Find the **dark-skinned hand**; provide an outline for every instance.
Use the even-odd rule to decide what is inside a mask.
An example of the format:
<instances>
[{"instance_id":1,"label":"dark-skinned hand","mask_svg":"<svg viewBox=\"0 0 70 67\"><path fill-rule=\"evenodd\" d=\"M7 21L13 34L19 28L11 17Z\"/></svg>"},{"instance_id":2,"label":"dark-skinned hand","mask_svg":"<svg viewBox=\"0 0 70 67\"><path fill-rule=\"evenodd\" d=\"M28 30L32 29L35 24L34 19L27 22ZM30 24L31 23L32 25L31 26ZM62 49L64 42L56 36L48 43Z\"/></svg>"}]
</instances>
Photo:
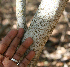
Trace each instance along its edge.
<instances>
[{"instance_id":1,"label":"dark-skinned hand","mask_svg":"<svg viewBox=\"0 0 70 67\"><path fill-rule=\"evenodd\" d=\"M19 50L16 50L18 45L19 45L20 42L22 37L23 37L24 30L21 28L17 29L19 30L13 29L4 37L2 41L0 41L0 67L27 67L27 66L35 55L35 52L34 51L30 51L30 52L19 64L18 66L17 63L11 60L12 58L17 60L18 62L28 48L33 42L32 38L30 38L30 37L25 40L20 46L18 49Z\"/></svg>"}]
</instances>

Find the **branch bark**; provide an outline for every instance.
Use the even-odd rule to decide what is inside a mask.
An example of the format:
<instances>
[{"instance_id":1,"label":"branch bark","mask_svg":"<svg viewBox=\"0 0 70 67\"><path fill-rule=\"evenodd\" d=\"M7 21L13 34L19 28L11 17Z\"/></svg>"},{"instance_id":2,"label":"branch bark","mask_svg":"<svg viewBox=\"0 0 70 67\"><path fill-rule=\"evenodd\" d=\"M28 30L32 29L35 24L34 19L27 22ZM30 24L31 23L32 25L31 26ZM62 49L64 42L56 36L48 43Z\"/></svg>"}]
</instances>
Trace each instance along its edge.
<instances>
[{"instance_id":1,"label":"branch bark","mask_svg":"<svg viewBox=\"0 0 70 67\"><path fill-rule=\"evenodd\" d=\"M26 38L30 37L35 41L33 43L27 51L24 56L28 54L30 52L28 51L34 50L36 54L32 61L31 62L28 66L29 67L36 67L36 64L39 57L43 48L49 37L55 27L58 22L59 19L65 7L68 0L42 0L40 5L39 6L38 10L37 10L35 15L34 16L33 20L31 22L30 27L29 27L24 35L23 40L22 38L22 42L25 41Z\"/></svg>"},{"instance_id":2,"label":"branch bark","mask_svg":"<svg viewBox=\"0 0 70 67\"><path fill-rule=\"evenodd\" d=\"M27 28L26 23L26 0L16 0L16 12L17 24L17 28L24 28L25 32Z\"/></svg>"}]
</instances>

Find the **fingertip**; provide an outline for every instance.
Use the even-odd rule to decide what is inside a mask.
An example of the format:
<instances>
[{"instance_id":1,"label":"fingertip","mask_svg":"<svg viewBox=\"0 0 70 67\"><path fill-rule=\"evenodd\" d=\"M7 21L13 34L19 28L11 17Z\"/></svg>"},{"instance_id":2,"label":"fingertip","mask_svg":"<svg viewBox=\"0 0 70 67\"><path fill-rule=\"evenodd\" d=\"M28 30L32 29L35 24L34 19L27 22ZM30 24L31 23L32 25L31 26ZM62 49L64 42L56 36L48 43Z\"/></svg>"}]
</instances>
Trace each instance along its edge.
<instances>
[{"instance_id":1,"label":"fingertip","mask_svg":"<svg viewBox=\"0 0 70 67\"><path fill-rule=\"evenodd\" d=\"M33 43L33 39L30 37L26 38L32 43Z\"/></svg>"},{"instance_id":2,"label":"fingertip","mask_svg":"<svg viewBox=\"0 0 70 67\"><path fill-rule=\"evenodd\" d=\"M22 28L17 29L20 31L23 31L24 33L24 29Z\"/></svg>"},{"instance_id":3,"label":"fingertip","mask_svg":"<svg viewBox=\"0 0 70 67\"><path fill-rule=\"evenodd\" d=\"M18 31L16 30L18 29L13 29L7 33L9 34L12 33L10 34L15 34L16 35Z\"/></svg>"},{"instance_id":4,"label":"fingertip","mask_svg":"<svg viewBox=\"0 0 70 67\"><path fill-rule=\"evenodd\" d=\"M17 29L13 29L7 33L7 35L2 39L5 40L3 39L7 40L8 38L6 37L8 37L12 40L17 34L18 33Z\"/></svg>"},{"instance_id":5,"label":"fingertip","mask_svg":"<svg viewBox=\"0 0 70 67\"><path fill-rule=\"evenodd\" d=\"M17 29L13 29L10 31L17 32Z\"/></svg>"},{"instance_id":6,"label":"fingertip","mask_svg":"<svg viewBox=\"0 0 70 67\"><path fill-rule=\"evenodd\" d=\"M35 55L35 51L30 51L30 52L34 57Z\"/></svg>"},{"instance_id":7,"label":"fingertip","mask_svg":"<svg viewBox=\"0 0 70 67\"><path fill-rule=\"evenodd\" d=\"M17 31L21 34L25 33L24 32L24 29L21 29L21 28Z\"/></svg>"},{"instance_id":8,"label":"fingertip","mask_svg":"<svg viewBox=\"0 0 70 67\"><path fill-rule=\"evenodd\" d=\"M28 55L25 57L31 61L35 55L35 52L34 51L30 51Z\"/></svg>"},{"instance_id":9,"label":"fingertip","mask_svg":"<svg viewBox=\"0 0 70 67\"><path fill-rule=\"evenodd\" d=\"M24 29L23 28L19 28L18 30L18 34L17 37L18 35L21 39L24 33Z\"/></svg>"}]
</instances>

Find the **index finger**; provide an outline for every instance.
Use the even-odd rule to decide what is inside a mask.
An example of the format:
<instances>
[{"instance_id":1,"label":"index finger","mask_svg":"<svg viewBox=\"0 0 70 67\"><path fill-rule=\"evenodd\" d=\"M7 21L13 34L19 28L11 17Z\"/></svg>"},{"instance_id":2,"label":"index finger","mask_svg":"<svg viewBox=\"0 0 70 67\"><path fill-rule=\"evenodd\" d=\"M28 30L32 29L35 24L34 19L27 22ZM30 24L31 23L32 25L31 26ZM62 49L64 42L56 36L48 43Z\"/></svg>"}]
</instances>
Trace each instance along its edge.
<instances>
[{"instance_id":1,"label":"index finger","mask_svg":"<svg viewBox=\"0 0 70 67\"><path fill-rule=\"evenodd\" d=\"M0 45L0 54L3 54L9 45L12 41L16 35L18 31L15 29L11 30L4 38L1 42Z\"/></svg>"}]
</instances>

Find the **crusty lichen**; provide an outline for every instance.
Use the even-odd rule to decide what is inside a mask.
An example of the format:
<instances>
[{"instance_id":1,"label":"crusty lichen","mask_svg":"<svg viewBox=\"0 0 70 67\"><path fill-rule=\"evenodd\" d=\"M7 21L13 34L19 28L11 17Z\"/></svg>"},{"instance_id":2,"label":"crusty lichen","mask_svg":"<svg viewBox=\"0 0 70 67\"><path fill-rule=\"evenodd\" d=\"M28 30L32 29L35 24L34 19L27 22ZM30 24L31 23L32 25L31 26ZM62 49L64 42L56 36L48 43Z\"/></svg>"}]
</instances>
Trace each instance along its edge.
<instances>
[{"instance_id":1,"label":"crusty lichen","mask_svg":"<svg viewBox=\"0 0 70 67\"><path fill-rule=\"evenodd\" d=\"M36 67L36 64L42 50L44 46L48 39L48 38L52 32L58 22L59 18L61 15L65 7L68 0L42 0L40 5L39 6L39 7L35 15L34 16L33 20L31 22L30 26L24 35L23 40L22 38L22 43L26 38L30 37L33 38L34 42L33 43L30 47L25 54L26 56L30 50L34 50L36 54L32 61L31 62L28 66L29 67Z\"/></svg>"}]
</instances>

